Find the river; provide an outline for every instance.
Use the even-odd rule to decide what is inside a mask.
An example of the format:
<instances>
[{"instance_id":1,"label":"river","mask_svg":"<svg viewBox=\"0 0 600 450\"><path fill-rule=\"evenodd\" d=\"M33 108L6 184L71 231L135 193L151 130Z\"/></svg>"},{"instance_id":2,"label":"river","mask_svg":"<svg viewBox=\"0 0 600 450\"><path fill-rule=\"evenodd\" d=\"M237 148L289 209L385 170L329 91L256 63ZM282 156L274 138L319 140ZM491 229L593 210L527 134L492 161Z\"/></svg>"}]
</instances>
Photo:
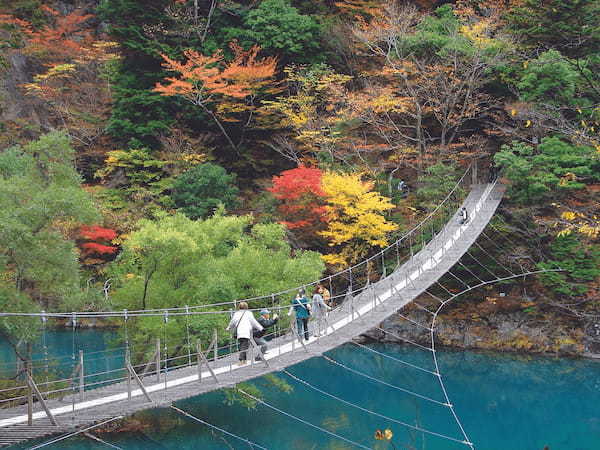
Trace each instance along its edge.
<instances>
[{"instance_id":1,"label":"river","mask_svg":"<svg viewBox=\"0 0 600 450\"><path fill-rule=\"evenodd\" d=\"M438 352L438 359L448 393L457 413L476 448L486 450L542 450L546 445L551 450L600 450L600 365L597 361L444 349ZM255 380L254 384L263 392L264 399L270 404L325 429L370 448L393 448L392 444L373 439L375 430L389 428L393 433L392 443L399 449L461 449L467 446L415 430L343 403L281 373L276 376L291 388L290 392L281 389L281 385L266 377ZM315 387L361 407L426 430L458 438L460 431L448 408L367 379L320 358L315 358L288 369L291 373ZM262 405L250 410L238 404L228 405L224 393L220 391L176 403L178 407L213 424L270 449L349 449L354 447L340 439L289 418ZM171 410L155 409L134 415L135 431L99 434L104 440L125 449L198 449L249 448L248 444L209 429ZM328 353L333 359L365 374L436 400L444 400L436 376L383 357L351 344L346 344ZM85 348L86 352L103 352L113 336L94 331L78 332L76 342L70 333L60 332L47 333L47 342L50 354L63 356L65 372L71 367L73 350ZM371 348L390 356L429 369L433 369L430 352L404 346L372 344ZM88 370L110 369L123 363L119 350L106 353L90 353ZM53 447L76 450L109 448L88 439L71 438ZM10 360L10 351L0 346L0 355L5 363Z\"/></svg>"}]
</instances>

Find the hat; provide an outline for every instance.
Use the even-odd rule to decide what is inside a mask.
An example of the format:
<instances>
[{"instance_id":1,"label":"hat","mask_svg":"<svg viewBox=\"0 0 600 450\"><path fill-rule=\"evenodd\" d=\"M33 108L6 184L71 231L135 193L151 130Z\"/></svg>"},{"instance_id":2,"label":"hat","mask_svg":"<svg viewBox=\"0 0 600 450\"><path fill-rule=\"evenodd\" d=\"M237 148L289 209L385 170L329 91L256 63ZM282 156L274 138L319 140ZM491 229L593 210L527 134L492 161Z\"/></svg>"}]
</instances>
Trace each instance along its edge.
<instances>
[{"instance_id":1,"label":"hat","mask_svg":"<svg viewBox=\"0 0 600 450\"><path fill-rule=\"evenodd\" d=\"M266 315L270 314L270 311L267 309L263 309L261 310L260 311L260 315Z\"/></svg>"}]
</instances>

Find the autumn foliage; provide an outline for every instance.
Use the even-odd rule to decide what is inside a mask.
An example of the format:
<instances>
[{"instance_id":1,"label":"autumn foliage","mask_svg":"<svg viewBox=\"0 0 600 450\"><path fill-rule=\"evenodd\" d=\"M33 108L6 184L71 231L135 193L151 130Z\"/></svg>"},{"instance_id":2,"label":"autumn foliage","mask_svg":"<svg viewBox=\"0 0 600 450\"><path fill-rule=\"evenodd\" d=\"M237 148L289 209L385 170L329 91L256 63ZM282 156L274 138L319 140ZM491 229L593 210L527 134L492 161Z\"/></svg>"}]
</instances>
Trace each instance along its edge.
<instances>
[{"instance_id":1,"label":"autumn foliage","mask_svg":"<svg viewBox=\"0 0 600 450\"><path fill-rule=\"evenodd\" d=\"M36 63L37 73L33 74L32 81L21 86L29 96L41 100L49 114L45 113L55 124L66 127L78 145L92 146L105 131L111 99L108 85L101 79L104 65L117 58L117 43L101 40L92 31L89 22L94 16L77 9L65 15L45 5L40 8L46 17L46 24L37 29L29 22L7 15L0 15L0 24L12 25L13 31L19 38L22 48L15 50L26 55Z\"/></svg>"},{"instance_id":2,"label":"autumn foliage","mask_svg":"<svg viewBox=\"0 0 600 450\"><path fill-rule=\"evenodd\" d=\"M94 226L82 226L79 230L79 237L78 242L82 252L82 256L85 264L93 264L105 262L109 258L116 254L118 250L118 246L110 245L117 236L117 232L113 229L92 225Z\"/></svg>"},{"instance_id":3,"label":"autumn foliage","mask_svg":"<svg viewBox=\"0 0 600 450\"><path fill-rule=\"evenodd\" d=\"M280 201L278 208L283 224L289 229L295 231L304 238L308 237L315 238L318 232L323 230L327 219L325 213L325 194L321 187L323 173L320 169L301 166L297 168L283 171L280 176L273 177L273 187L268 190Z\"/></svg>"},{"instance_id":4,"label":"autumn foliage","mask_svg":"<svg viewBox=\"0 0 600 450\"><path fill-rule=\"evenodd\" d=\"M176 72L176 76L166 78L164 83L157 83L154 90L164 96L179 96L200 107L211 116L232 148L238 152L238 146L223 125L222 121L240 121L235 115L240 112L248 117L245 121L248 125L253 113L256 109L254 98L259 91L266 88L274 74L277 66L277 57L258 58L260 47L255 45L246 51L234 41L229 46L234 55L233 61L226 61L222 51L218 50L210 57L190 48L183 53L187 61L181 63L163 54L163 66L167 71Z\"/></svg>"},{"instance_id":5,"label":"autumn foliage","mask_svg":"<svg viewBox=\"0 0 600 450\"><path fill-rule=\"evenodd\" d=\"M396 225L386 220L383 214L394 207L390 200L373 190L373 183L363 181L359 173L344 174L332 172L324 172L317 168L300 167L285 171L273 178L273 187L269 189L279 201L278 211L288 229L293 230L304 238L310 238L313 242L323 237L333 252L323 257L326 262L332 265L342 267L356 262L366 255L372 247L383 247L388 244L387 235L397 229Z\"/></svg>"},{"instance_id":6,"label":"autumn foliage","mask_svg":"<svg viewBox=\"0 0 600 450\"><path fill-rule=\"evenodd\" d=\"M259 46L253 46L249 51L245 51L234 41L230 46L235 58L230 62L225 62L223 52L219 50L210 56L205 56L193 49L189 49L183 52L187 60L184 64L174 60L163 54L163 68L178 73L178 76L165 78L166 84L157 83L155 91L168 96L179 95L197 104L205 104L216 99L218 95L237 98L244 98L250 95L257 89L264 85L265 81L274 75L277 62L275 57L258 58Z\"/></svg>"}]
</instances>

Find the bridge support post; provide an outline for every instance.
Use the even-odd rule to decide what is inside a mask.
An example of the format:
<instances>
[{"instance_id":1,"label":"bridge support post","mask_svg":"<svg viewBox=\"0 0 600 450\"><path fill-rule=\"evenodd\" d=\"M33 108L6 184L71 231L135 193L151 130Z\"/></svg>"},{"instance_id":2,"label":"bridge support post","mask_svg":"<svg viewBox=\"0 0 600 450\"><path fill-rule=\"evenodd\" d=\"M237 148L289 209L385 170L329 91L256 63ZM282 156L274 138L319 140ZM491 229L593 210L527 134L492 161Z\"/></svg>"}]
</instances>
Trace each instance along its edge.
<instances>
[{"instance_id":1,"label":"bridge support post","mask_svg":"<svg viewBox=\"0 0 600 450\"><path fill-rule=\"evenodd\" d=\"M131 393L131 374L129 370L130 363L130 359L129 348L126 352L125 361L125 368L127 376L127 385L128 401L130 401L132 396Z\"/></svg>"},{"instance_id":2,"label":"bridge support post","mask_svg":"<svg viewBox=\"0 0 600 450\"><path fill-rule=\"evenodd\" d=\"M253 349L252 356L252 362L254 359L254 355L258 355L256 357L260 358L264 363L266 367L270 367L265 357L260 348L253 339L250 339L250 342Z\"/></svg>"},{"instance_id":3,"label":"bridge support post","mask_svg":"<svg viewBox=\"0 0 600 450\"><path fill-rule=\"evenodd\" d=\"M161 365L161 355L160 338L157 338L156 341L155 359L156 377L156 381L160 383Z\"/></svg>"},{"instance_id":4,"label":"bridge support post","mask_svg":"<svg viewBox=\"0 0 600 450\"><path fill-rule=\"evenodd\" d=\"M127 369L129 373L129 379L133 378L136 382L140 388L142 392L148 401L151 402L153 401L151 397L149 395L144 385L131 365L130 361L128 359L127 364ZM131 396L131 391L130 384L128 385L129 391L129 396Z\"/></svg>"},{"instance_id":5,"label":"bridge support post","mask_svg":"<svg viewBox=\"0 0 600 450\"><path fill-rule=\"evenodd\" d=\"M32 387L28 384L27 404L28 418L28 425L32 427L33 421L33 391ZM31 352L29 351L28 359L25 363L25 367L26 377L28 381L31 377ZM28 349L31 350L30 344L28 344Z\"/></svg>"},{"instance_id":6,"label":"bridge support post","mask_svg":"<svg viewBox=\"0 0 600 450\"><path fill-rule=\"evenodd\" d=\"M30 374L31 373L27 373L27 381L29 388L30 392L33 391L38 400L42 406L44 410L52 425L57 426L59 425L55 418L48 407L42 395Z\"/></svg>"},{"instance_id":7,"label":"bridge support post","mask_svg":"<svg viewBox=\"0 0 600 450\"><path fill-rule=\"evenodd\" d=\"M214 328L213 333L213 340L214 344L213 351L213 358L215 362L217 361L218 357L218 335L217 328Z\"/></svg>"},{"instance_id":8,"label":"bridge support post","mask_svg":"<svg viewBox=\"0 0 600 450\"><path fill-rule=\"evenodd\" d=\"M79 350L79 393L80 401L84 401L85 391L85 386L84 377L85 379L84 370L84 354L83 350Z\"/></svg>"},{"instance_id":9,"label":"bridge support post","mask_svg":"<svg viewBox=\"0 0 600 450\"><path fill-rule=\"evenodd\" d=\"M210 366L209 362L205 354L202 352L200 339L198 338L196 347L197 351L197 363L198 381L201 382L202 378L202 365L205 364L209 371L215 382L218 383L218 380L214 372ZM213 342L208 346L206 354L209 354L212 346L217 347L217 342L213 337Z\"/></svg>"}]
</instances>

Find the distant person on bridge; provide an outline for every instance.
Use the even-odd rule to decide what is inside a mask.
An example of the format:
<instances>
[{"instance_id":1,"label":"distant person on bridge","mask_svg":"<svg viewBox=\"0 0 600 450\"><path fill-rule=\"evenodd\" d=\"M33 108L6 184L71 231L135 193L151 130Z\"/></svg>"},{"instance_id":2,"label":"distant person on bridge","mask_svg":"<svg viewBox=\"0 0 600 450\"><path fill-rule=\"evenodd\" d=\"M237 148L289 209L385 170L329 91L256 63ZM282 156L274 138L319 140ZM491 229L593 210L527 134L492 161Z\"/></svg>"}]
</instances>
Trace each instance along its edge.
<instances>
[{"instance_id":1,"label":"distant person on bridge","mask_svg":"<svg viewBox=\"0 0 600 450\"><path fill-rule=\"evenodd\" d=\"M459 223L462 225L466 224L469 220L469 217L467 209L464 207L462 207L460 211L460 218Z\"/></svg>"},{"instance_id":2,"label":"distant person on bridge","mask_svg":"<svg viewBox=\"0 0 600 450\"><path fill-rule=\"evenodd\" d=\"M240 302L238 306L238 311L235 312L230 321L226 329L233 333L238 342L239 348L239 365L242 366L247 363L247 351L250 345L250 341L253 337L253 330L263 331L263 327L256 321L252 312L248 310L248 304L245 302Z\"/></svg>"},{"instance_id":3,"label":"distant person on bridge","mask_svg":"<svg viewBox=\"0 0 600 450\"><path fill-rule=\"evenodd\" d=\"M307 342L309 339L308 322L310 315L310 304L305 294L304 289L300 289L297 295L292 301L292 305L287 315L290 316L293 310L295 313L297 330L299 339L302 339L302 334Z\"/></svg>"},{"instance_id":4,"label":"distant person on bridge","mask_svg":"<svg viewBox=\"0 0 600 450\"><path fill-rule=\"evenodd\" d=\"M321 284L317 284L317 288L322 297L324 301L329 307L333 307L331 297L331 295L330 291Z\"/></svg>"},{"instance_id":5,"label":"distant person on bridge","mask_svg":"<svg viewBox=\"0 0 600 450\"><path fill-rule=\"evenodd\" d=\"M267 328L274 326L278 321L278 316L276 313L271 320L270 317L270 311L267 309L263 309L260 311L260 315L257 321L263 328L262 330L254 330L254 339L255 343L259 346L263 355L267 352L268 344L264 336L265 336ZM261 358L257 357L254 359L258 360Z\"/></svg>"},{"instance_id":6,"label":"distant person on bridge","mask_svg":"<svg viewBox=\"0 0 600 450\"><path fill-rule=\"evenodd\" d=\"M313 331L313 336L317 337L322 335L322 333L326 333L327 327L326 322L326 318L328 311L332 309L326 304L323 297L321 293L322 290L317 286L315 290L312 298L311 307L311 311L316 323L315 324L315 328Z\"/></svg>"}]
</instances>

